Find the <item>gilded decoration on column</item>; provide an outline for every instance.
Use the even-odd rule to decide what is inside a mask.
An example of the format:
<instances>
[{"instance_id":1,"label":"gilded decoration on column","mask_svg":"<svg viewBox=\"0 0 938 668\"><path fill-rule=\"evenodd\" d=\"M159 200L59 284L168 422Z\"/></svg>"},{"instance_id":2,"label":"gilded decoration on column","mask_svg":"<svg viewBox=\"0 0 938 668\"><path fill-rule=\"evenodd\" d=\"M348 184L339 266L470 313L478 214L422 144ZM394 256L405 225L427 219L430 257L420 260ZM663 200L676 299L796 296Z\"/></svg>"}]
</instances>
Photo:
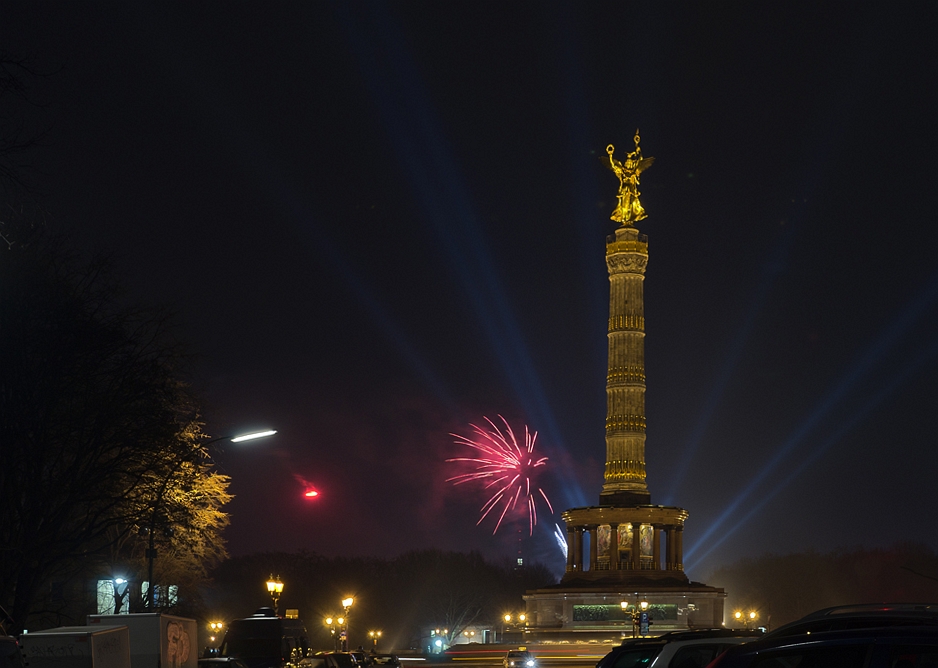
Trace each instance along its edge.
<instances>
[{"instance_id":1,"label":"gilded decoration on column","mask_svg":"<svg viewBox=\"0 0 938 668\"><path fill-rule=\"evenodd\" d=\"M610 167L619 179L618 204L611 216L612 220L620 223L625 226L631 226L635 223L647 217L639 199L640 193L638 189L641 173L652 165L654 157L643 158L639 144L640 137L637 129L634 138L635 150L626 154L625 160L620 161L613 158L614 148L612 144L607 146Z\"/></svg>"}]
</instances>

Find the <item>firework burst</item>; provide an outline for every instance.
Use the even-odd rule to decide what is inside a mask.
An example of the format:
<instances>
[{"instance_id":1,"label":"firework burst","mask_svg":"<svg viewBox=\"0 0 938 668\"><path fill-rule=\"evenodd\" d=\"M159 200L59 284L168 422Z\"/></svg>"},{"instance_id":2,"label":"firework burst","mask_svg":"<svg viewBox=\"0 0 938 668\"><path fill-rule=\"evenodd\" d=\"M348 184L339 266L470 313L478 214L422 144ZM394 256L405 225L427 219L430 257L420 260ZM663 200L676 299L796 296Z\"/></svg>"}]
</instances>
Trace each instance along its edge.
<instances>
[{"instance_id":1,"label":"firework burst","mask_svg":"<svg viewBox=\"0 0 938 668\"><path fill-rule=\"evenodd\" d=\"M548 457L536 458L533 453L538 432L531 432L525 425L523 444L519 442L506 419L499 415L505 430L500 429L493 421L484 416L488 428L470 424L474 432L473 438L451 433L456 443L471 448L477 452L477 457L447 458L446 462L465 462L474 466L475 470L446 479L456 485L477 481L485 482L484 489L489 490L494 488L494 492L481 508L481 515L477 526L497 507L501 510L493 535L497 531L508 512L522 504L526 506L529 523L529 531L533 536L533 529L537 521L537 501L542 498L552 514L553 509L547 496L540 487L535 487L533 480L537 468L545 466Z\"/></svg>"}]
</instances>

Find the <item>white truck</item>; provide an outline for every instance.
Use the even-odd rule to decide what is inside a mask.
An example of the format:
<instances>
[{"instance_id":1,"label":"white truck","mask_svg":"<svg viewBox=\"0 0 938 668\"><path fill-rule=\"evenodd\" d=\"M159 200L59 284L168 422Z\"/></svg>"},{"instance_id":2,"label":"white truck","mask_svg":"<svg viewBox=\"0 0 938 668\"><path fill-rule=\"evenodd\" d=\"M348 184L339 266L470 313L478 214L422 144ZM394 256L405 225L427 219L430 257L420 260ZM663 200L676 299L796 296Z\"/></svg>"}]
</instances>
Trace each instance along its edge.
<instances>
[{"instance_id":1,"label":"white truck","mask_svg":"<svg viewBox=\"0 0 938 668\"><path fill-rule=\"evenodd\" d=\"M24 633L19 640L26 668L131 668L129 632L127 626L101 625L93 628L85 626L62 627L28 633Z\"/></svg>"},{"instance_id":2,"label":"white truck","mask_svg":"<svg viewBox=\"0 0 938 668\"><path fill-rule=\"evenodd\" d=\"M125 625L129 628L130 650L130 668L197 668L198 656L197 622L192 619L156 613L134 613L117 615L88 615L87 620L88 627L93 628L99 625Z\"/></svg>"}]
</instances>

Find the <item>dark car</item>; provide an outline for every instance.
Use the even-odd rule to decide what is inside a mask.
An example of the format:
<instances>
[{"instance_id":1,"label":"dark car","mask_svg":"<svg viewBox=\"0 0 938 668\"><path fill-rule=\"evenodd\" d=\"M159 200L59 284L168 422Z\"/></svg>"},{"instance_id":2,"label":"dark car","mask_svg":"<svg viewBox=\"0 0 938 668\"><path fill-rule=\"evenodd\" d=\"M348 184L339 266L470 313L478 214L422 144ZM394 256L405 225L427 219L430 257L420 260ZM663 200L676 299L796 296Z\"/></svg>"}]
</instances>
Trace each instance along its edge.
<instances>
[{"instance_id":1,"label":"dark car","mask_svg":"<svg viewBox=\"0 0 938 668\"><path fill-rule=\"evenodd\" d=\"M233 657L225 657L211 656L198 659L198 668L248 668L247 664L239 658Z\"/></svg>"},{"instance_id":2,"label":"dark car","mask_svg":"<svg viewBox=\"0 0 938 668\"><path fill-rule=\"evenodd\" d=\"M627 640L611 651L596 664L596 668L678 668L703 668L729 647L761 637L761 632L717 628L670 632L657 637Z\"/></svg>"},{"instance_id":3,"label":"dark car","mask_svg":"<svg viewBox=\"0 0 938 668\"><path fill-rule=\"evenodd\" d=\"M765 637L781 637L809 633L877 627L904 626L938 626L938 605L932 604L862 604L839 606L822 609L772 631Z\"/></svg>"},{"instance_id":4,"label":"dark car","mask_svg":"<svg viewBox=\"0 0 938 668\"><path fill-rule=\"evenodd\" d=\"M883 628L869 628L832 631L784 636L768 637L729 649L712 663L708 668L932 668L938 665L938 627L925 625L909 627L893 626Z\"/></svg>"},{"instance_id":5,"label":"dark car","mask_svg":"<svg viewBox=\"0 0 938 668\"><path fill-rule=\"evenodd\" d=\"M360 664L351 652L320 652L313 655L304 661L304 667L315 668L360 668Z\"/></svg>"},{"instance_id":6,"label":"dark car","mask_svg":"<svg viewBox=\"0 0 938 668\"><path fill-rule=\"evenodd\" d=\"M0 668L24 668L24 659L16 638L10 636L0 635Z\"/></svg>"}]
</instances>

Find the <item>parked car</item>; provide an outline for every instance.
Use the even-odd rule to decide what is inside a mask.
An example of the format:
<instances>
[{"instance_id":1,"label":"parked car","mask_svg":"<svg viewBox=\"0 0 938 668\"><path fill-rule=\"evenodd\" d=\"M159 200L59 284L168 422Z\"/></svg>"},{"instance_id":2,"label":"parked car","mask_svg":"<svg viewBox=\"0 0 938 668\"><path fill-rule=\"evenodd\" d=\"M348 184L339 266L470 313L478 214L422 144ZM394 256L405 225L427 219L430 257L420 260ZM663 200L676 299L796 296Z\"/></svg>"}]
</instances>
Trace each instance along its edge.
<instances>
[{"instance_id":1,"label":"parked car","mask_svg":"<svg viewBox=\"0 0 938 668\"><path fill-rule=\"evenodd\" d=\"M401 663L397 655L391 654L371 654L369 657L369 661L373 666L377 666L389 668L400 668Z\"/></svg>"},{"instance_id":2,"label":"parked car","mask_svg":"<svg viewBox=\"0 0 938 668\"><path fill-rule=\"evenodd\" d=\"M248 668L247 664L239 658L233 657L227 657L210 656L198 659L198 668Z\"/></svg>"},{"instance_id":3,"label":"parked car","mask_svg":"<svg viewBox=\"0 0 938 668\"><path fill-rule=\"evenodd\" d=\"M530 651L520 650L513 650L508 651L504 659L504 668L535 668L536 662L534 655Z\"/></svg>"},{"instance_id":4,"label":"parked car","mask_svg":"<svg viewBox=\"0 0 938 668\"><path fill-rule=\"evenodd\" d=\"M0 635L0 668L24 668L24 659L20 648L16 639L12 636Z\"/></svg>"},{"instance_id":5,"label":"parked car","mask_svg":"<svg viewBox=\"0 0 938 668\"><path fill-rule=\"evenodd\" d=\"M931 625L919 625L908 627L897 626L831 631L784 636L768 637L729 649L708 668L918 668L938 666L938 627Z\"/></svg>"},{"instance_id":6,"label":"parked car","mask_svg":"<svg viewBox=\"0 0 938 668\"><path fill-rule=\"evenodd\" d=\"M596 664L596 668L703 668L728 648L738 644L753 640L762 636L761 631L753 631L722 629L701 629L699 630L670 632L657 637L628 640L612 650Z\"/></svg>"},{"instance_id":7,"label":"parked car","mask_svg":"<svg viewBox=\"0 0 938 668\"><path fill-rule=\"evenodd\" d=\"M930 604L860 604L856 605L838 606L816 611L796 621L785 625L768 633L765 637L781 637L809 633L877 627L902 626L938 626L938 605Z\"/></svg>"},{"instance_id":8,"label":"parked car","mask_svg":"<svg viewBox=\"0 0 938 668\"><path fill-rule=\"evenodd\" d=\"M310 657L303 662L303 668L360 668L360 665L351 652L319 652Z\"/></svg>"}]
</instances>

